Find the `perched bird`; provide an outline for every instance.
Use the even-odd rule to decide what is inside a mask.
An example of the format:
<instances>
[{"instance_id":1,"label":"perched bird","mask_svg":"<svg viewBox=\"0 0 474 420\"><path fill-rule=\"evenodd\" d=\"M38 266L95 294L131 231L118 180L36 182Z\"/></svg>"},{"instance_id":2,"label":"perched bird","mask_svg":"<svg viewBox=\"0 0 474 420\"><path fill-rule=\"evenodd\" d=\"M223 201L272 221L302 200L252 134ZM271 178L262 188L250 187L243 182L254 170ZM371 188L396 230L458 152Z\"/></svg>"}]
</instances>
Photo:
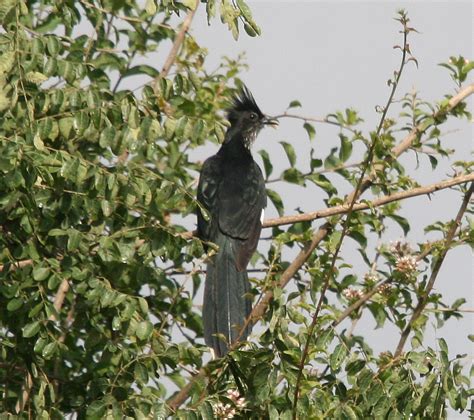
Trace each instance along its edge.
<instances>
[{"instance_id":1,"label":"perched bird","mask_svg":"<svg viewBox=\"0 0 474 420\"><path fill-rule=\"evenodd\" d=\"M204 293L203 312L204 335L206 344L213 349L216 357L220 357L226 354L230 345L237 340L245 340L251 331L250 324L241 332L245 322L251 311L251 301L248 295L250 287L246 269L250 259L257 246L262 226L263 212L267 202L264 180L261 170L252 157L251 147L259 132L266 125L275 126L279 123L262 113L249 90L244 85L234 97L227 114L230 124L223 143L217 154L209 158L204 162L200 175L197 198L201 206L208 212L206 216L199 208L197 213L198 227L198 236L203 240L212 242L219 246L217 253L208 262Z\"/></svg>"}]
</instances>

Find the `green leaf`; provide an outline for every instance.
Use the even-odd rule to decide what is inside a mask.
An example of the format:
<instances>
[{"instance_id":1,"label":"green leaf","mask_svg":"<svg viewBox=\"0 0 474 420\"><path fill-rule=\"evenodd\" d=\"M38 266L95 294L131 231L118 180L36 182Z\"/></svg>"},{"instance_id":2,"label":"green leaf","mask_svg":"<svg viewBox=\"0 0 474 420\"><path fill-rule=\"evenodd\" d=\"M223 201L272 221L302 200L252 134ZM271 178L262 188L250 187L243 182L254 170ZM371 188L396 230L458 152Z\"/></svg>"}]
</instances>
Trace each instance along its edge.
<instances>
[{"instance_id":1,"label":"green leaf","mask_svg":"<svg viewBox=\"0 0 474 420\"><path fill-rule=\"evenodd\" d=\"M102 399L98 399L89 404L87 408L86 414L87 418L92 419L102 419L104 415L106 412L107 407L107 403L103 400Z\"/></svg>"},{"instance_id":2,"label":"green leaf","mask_svg":"<svg viewBox=\"0 0 474 420\"><path fill-rule=\"evenodd\" d=\"M267 189L266 191L269 198L275 207L280 217L284 216L284 209L283 202L280 196L277 192L273 190Z\"/></svg>"},{"instance_id":3,"label":"green leaf","mask_svg":"<svg viewBox=\"0 0 474 420\"><path fill-rule=\"evenodd\" d=\"M101 203L101 208L103 213L105 217L109 217L112 213L113 210L111 204L108 200L102 200Z\"/></svg>"},{"instance_id":4,"label":"green leaf","mask_svg":"<svg viewBox=\"0 0 474 420\"><path fill-rule=\"evenodd\" d=\"M404 233L405 236L409 233L410 229L410 225L407 219L403 217L398 215L393 214L387 216L389 217L395 221L402 229Z\"/></svg>"},{"instance_id":5,"label":"green leaf","mask_svg":"<svg viewBox=\"0 0 474 420\"><path fill-rule=\"evenodd\" d=\"M330 356L330 365L332 370L336 371L339 369L347 354L347 350L345 345L341 344L338 344Z\"/></svg>"},{"instance_id":6,"label":"green leaf","mask_svg":"<svg viewBox=\"0 0 474 420\"><path fill-rule=\"evenodd\" d=\"M249 24L245 22L244 25L244 29L249 36L252 37L256 37L258 35L253 28Z\"/></svg>"},{"instance_id":7,"label":"green leaf","mask_svg":"<svg viewBox=\"0 0 474 420\"><path fill-rule=\"evenodd\" d=\"M33 144L36 148L36 149L40 150L44 150L44 145L43 141L40 136L37 132L33 138Z\"/></svg>"},{"instance_id":8,"label":"green leaf","mask_svg":"<svg viewBox=\"0 0 474 420\"><path fill-rule=\"evenodd\" d=\"M155 0L147 0L145 6L145 10L148 15L153 15L156 13L157 9L155 2Z\"/></svg>"},{"instance_id":9,"label":"green leaf","mask_svg":"<svg viewBox=\"0 0 474 420\"><path fill-rule=\"evenodd\" d=\"M356 414L353 409L349 406L345 404L344 406L343 404L343 411L344 413L347 417L348 418L352 420L357 420L358 418Z\"/></svg>"},{"instance_id":10,"label":"green leaf","mask_svg":"<svg viewBox=\"0 0 474 420\"><path fill-rule=\"evenodd\" d=\"M296 162L296 154L293 146L287 142L281 141L280 143L283 147L289 161L291 167L295 167L294 166Z\"/></svg>"},{"instance_id":11,"label":"green leaf","mask_svg":"<svg viewBox=\"0 0 474 420\"><path fill-rule=\"evenodd\" d=\"M66 231L62 229L51 229L48 233L49 236L63 236L67 235L67 231Z\"/></svg>"},{"instance_id":12,"label":"green leaf","mask_svg":"<svg viewBox=\"0 0 474 420\"><path fill-rule=\"evenodd\" d=\"M328 195L330 197L338 193L336 189L329 180L328 178L321 174L312 174L307 177L307 178L323 189Z\"/></svg>"},{"instance_id":13,"label":"green leaf","mask_svg":"<svg viewBox=\"0 0 474 420\"><path fill-rule=\"evenodd\" d=\"M42 83L48 79L48 77L43 74L39 72L28 72L25 76L25 78L28 82L33 83L38 85Z\"/></svg>"},{"instance_id":14,"label":"green leaf","mask_svg":"<svg viewBox=\"0 0 474 420\"><path fill-rule=\"evenodd\" d=\"M153 325L150 321L146 320L139 323L136 330L136 336L141 340L145 340L150 337L153 331Z\"/></svg>"},{"instance_id":15,"label":"green leaf","mask_svg":"<svg viewBox=\"0 0 474 420\"><path fill-rule=\"evenodd\" d=\"M68 117L60 119L58 124L59 126L59 131L62 136L66 139L69 139L71 135L74 121L74 119L70 117Z\"/></svg>"},{"instance_id":16,"label":"green leaf","mask_svg":"<svg viewBox=\"0 0 474 420\"><path fill-rule=\"evenodd\" d=\"M375 380L377 381L373 381L366 395L367 400L370 406L373 406L382 398L383 394L383 388L380 382L381 381Z\"/></svg>"},{"instance_id":17,"label":"green leaf","mask_svg":"<svg viewBox=\"0 0 474 420\"><path fill-rule=\"evenodd\" d=\"M60 48L60 44L56 36L55 35L51 35L47 37L47 48L50 55L54 57L55 56L59 53Z\"/></svg>"},{"instance_id":18,"label":"green leaf","mask_svg":"<svg viewBox=\"0 0 474 420\"><path fill-rule=\"evenodd\" d=\"M261 31L257 24L254 22L252 14L250 9L244 0L237 0L237 5L243 17L248 24L256 34L260 35Z\"/></svg>"},{"instance_id":19,"label":"green leaf","mask_svg":"<svg viewBox=\"0 0 474 420\"><path fill-rule=\"evenodd\" d=\"M56 73L57 69L57 62L56 58L52 57L50 57L47 61L44 67L44 74L49 77L54 75Z\"/></svg>"},{"instance_id":20,"label":"green leaf","mask_svg":"<svg viewBox=\"0 0 474 420\"><path fill-rule=\"evenodd\" d=\"M23 337L28 338L32 337L38 333L41 325L39 321L36 321L29 323L24 326L22 332Z\"/></svg>"},{"instance_id":21,"label":"green leaf","mask_svg":"<svg viewBox=\"0 0 474 420\"><path fill-rule=\"evenodd\" d=\"M155 68L149 65L142 64L140 65L134 66L130 68L125 72L123 73L123 77L127 77L128 76L144 74L149 76L153 78L155 78L159 76L159 71Z\"/></svg>"},{"instance_id":22,"label":"green leaf","mask_svg":"<svg viewBox=\"0 0 474 420\"><path fill-rule=\"evenodd\" d=\"M440 348L441 352L443 352L447 355L449 354L448 350L448 346L445 340L446 339L440 338L438 341Z\"/></svg>"},{"instance_id":23,"label":"green leaf","mask_svg":"<svg viewBox=\"0 0 474 420\"><path fill-rule=\"evenodd\" d=\"M43 348L42 353L43 358L48 359L50 359L55 354L57 347L57 343L55 342L50 342Z\"/></svg>"},{"instance_id":24,"label":"green leaf","mask_svg":"<svg viewBox=\"0 0 474 420\"><path fill-rule=\"evenodd\" d=\"M342 162L346 162L350 157L352 153L352 144L350 140L345 136L344 135L340 134L341 146L339 152L339 158Z\"/></svg>"},{"instance_id":25,"label":"green leaf","mask_svg":"<svg viewBox=\"0 0 474 420\"><path fill-rule=\"evenodd\" d=\"M199 404L199 412L204 420L214 420L215 418L214 412L212 407L210 403L207 401L205 401L201 404Z\"/></svg>"},{"instance_id":26,"label":"green leaf","mask_svg":"<svg viewBox=\"0 0 474 420\"><path fill-rule=\"evenodd\" d=\"M283 179L288 182L293 183L300 185L304 185L305 184L303 175L300 171L295 168L292 168L285 170L282 175Z\"/></svg>"},{"instance_id":27,"label":"green leaf","mask_svg":"<svg viewBox=\"0 0 474 420\"><path fill-rule=\"evenodd\" d=\"M305 122L303 125L303 127L306 131L308 135L310 141L312 141L314 139L316 132L314 127L312 124Z\"/></svg>"},{"instance_id":28,"label":"green leaf","mask_svg":"<svg viewBox=\"0 0 474 420\"><path fill-rule=\"evenodd\" d=\"M311 170L322 167L323 163L321 159L315 159L311 158L310 164Z\"/></svg>"},{"instance_id":29,"label":"green leaf","mask_svg":"<svg viewBox=\"0 0 474 420\"><path fill-rule=\"evenodd\" d=\"M7 310L11 312L18 310L23 304L23 302L22 300L18 298L13 298L15 299L10 300L7 305Z\"/></svg>"},{"instance_id":30,"label":"green leaf","mask_svg":"<svg viewBox=\"0 0 474 420\"><path fill-rule=\"evenodd\" d=\"M148 370L144 364L137 362L136 364L135 362L134 373L134 377L137 381L140 384L145 385L148 383L149 379Z\"/></svg>"},{"instance_id":31,"label":"green leaf","mask_svg":"<svg viewBox=\"0 0 474 420\"><path fill-rule=\"evenodd\" d=\"M147 315L149 311L148 303L147 302L143 297L139 297L138 300L139 306L141 311L143 315Z\"/></svg>"},{"instance_id":32,"label":"green leaf","mask_svg":"<svg viewBox=\"0 0 474 420\"><path fill-rule=\"evenodd\" d=\"M49 267L45 267L37 266L33 268L33 272L32 272L34 280L38 281L42 281L46 279L48 276L50 272L50 271Z\"/></svg>"},{"instance_id":33,"label":"green leaf","mask_svg":"<svg viewBox=\"0 0 474 420\"><path fill-rule=\"evenodd\" d=\"M114 145L114 140L116 135L116 131L114 127L110 126L104 129L101 133L99 140L99 145L104 148L110 147Z\"/></svg>"},{"instance_id":34,"label":"green leaf","mask_svg":"<svg viewBox=\"0 0 474 420\"><path fill-rule=\"evenodd\" d=\"M81 239L81 235L80 232L74 229L69 229L68 232L68 236L67 247L68 251L73 251L77 249L79 245Z\"/></svg>"},{"instance_id":35,"label":"green leaf","mask_svg":"<svg viewBox=\"0 0 474 420\"><path fill-rule=\"evenodd\" d=\"M273 166L271 163L269 155L266 150L260 150L258 153L261 155L264 167L265 173L265 179L268 180L268 179L271 174L273 170Z\"/></svg>"},{"instance_id":36,"label":"green leaf","mask_svg":"<svg viewBox=\"0 0 474 420\"><path fill-rule=\"evenodd\" d=\"M302 106L300 102L301 101L296 100L292 100L294 101L291 101L287 108L289 109L292 108L300 107Z\"/></svg>"},{"instance_id":37,"label":"green leaf","mask_svg":"<svg viewBox=\"0 0 474 420\"><path fill-rule=\"evenodd\" d=\"M431 155L428 155L429 160L433 170L437 168L438 162L437 158Z\"/></svg>"}]
</instances>

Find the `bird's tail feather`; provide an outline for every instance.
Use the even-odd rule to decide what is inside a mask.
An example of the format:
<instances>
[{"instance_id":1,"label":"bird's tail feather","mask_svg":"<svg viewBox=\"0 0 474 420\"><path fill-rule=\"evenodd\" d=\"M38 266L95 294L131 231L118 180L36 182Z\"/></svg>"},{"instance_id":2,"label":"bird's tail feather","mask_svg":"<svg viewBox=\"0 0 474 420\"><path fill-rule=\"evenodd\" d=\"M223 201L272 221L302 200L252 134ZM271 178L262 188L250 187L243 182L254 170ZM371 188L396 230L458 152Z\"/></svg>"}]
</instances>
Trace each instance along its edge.
<instances>
[{"instance_id":1,"label":"bird's tail feather","mask_svg":"<svg viewBox=\"0 0 474 420\"><path fill-rule=\"evenodd\" d=\"M235 254L235 239L220 235L216 242L220 249L207 266L207 271L204 294L203 311L204 334L206 344L214 349L217 358L227 354L229 345L238 340L245 340L249 335L251 328L250 323L241 334L243 326L251 311L251 302L248 294L250 287L247 272L244 270L239 272L236 267Z\"/></svg>"}]
</instances>

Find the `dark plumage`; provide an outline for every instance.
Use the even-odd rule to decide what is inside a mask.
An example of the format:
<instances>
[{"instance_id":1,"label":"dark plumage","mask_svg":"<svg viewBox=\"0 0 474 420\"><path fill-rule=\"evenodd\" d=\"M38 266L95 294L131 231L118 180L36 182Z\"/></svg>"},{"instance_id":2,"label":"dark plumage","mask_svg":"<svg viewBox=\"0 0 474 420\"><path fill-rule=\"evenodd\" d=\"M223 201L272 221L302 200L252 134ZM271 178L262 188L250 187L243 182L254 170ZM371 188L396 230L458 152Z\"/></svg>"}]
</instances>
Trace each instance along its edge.
<instances>
[{"instance_id":1,"label":"dark plumage","mask_svg":"<svg viewBox=\"0 0 474 420\"><path fill-rule=\"evenodd\" d=\"M244 86L235 95L227 115L230 125L226 133L224 141L218 153L205 161L202 168L198 188L198 200L211 216L208 221L198 209L198 235L201 239L215 243L219 246L218 253L208 262L204 294L203 313L204 333L206 344L214 349L217 358L227 353L229 345L238 339L245 340L252 329L250 324L241 332L243 325L251 310L251 301L248 293L250 289L246 268L250 259L256 248L262 227L261 220L267 200L264 181L261 170L253 159L250 148L262 127L266 125L276 125L277 121L269 118L262 113L249 90Z\"/></svg>"}]
</instances>

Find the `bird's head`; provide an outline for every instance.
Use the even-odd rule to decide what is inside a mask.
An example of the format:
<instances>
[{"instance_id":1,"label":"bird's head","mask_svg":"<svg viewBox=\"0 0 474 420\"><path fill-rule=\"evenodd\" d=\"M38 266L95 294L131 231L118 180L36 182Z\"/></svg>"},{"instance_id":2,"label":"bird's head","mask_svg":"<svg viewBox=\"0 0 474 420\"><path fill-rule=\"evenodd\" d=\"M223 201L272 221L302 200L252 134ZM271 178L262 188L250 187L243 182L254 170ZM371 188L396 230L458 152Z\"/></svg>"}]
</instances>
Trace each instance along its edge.
<instances>
[{"instance_id":1,"label":"bird's head","mask_svg":"<svg viewBox=\"0 0 474 420\"><path fill-rule=\"evenodd\" d=\"M241 133L245 146L249 149L255 140L260 130L267 125L275 127L278 126L278 121L269 117L262 113L255 100L252 94L244 84L234 96L230 108L229 106L227 117L231 125L230 133ZM229 138L225 140L231 140Z\"/></svg>"}]
</instances>

